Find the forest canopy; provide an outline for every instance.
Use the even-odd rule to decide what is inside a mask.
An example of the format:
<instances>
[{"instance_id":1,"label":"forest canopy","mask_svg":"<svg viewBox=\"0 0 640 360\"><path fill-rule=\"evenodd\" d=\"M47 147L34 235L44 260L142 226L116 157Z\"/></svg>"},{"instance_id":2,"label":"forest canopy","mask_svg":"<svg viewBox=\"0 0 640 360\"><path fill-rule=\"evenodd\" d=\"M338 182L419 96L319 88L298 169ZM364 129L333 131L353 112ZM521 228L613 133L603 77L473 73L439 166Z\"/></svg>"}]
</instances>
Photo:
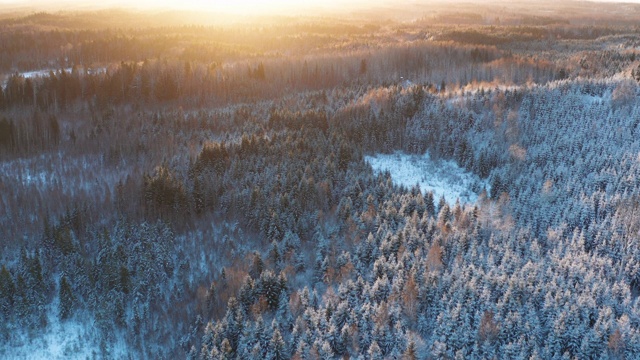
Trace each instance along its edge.
<instances>
[{"instance_id":1,"label":"forest canopy","mask_svg":"<svg viewBox=\"0 0 640 360\"><path fill-rule=\"evenodd\" d=\"M482 2L475 5L435 3L317 15L212 17L190 12L140 12L123 10L5 11L0 18L0 335L0 357L252 359L381 358L424 359L456 358L631 359L640 357L640 156L640 45L639 5L571 2L494 4ZM467 193L463 198L437 196L430 188L445 174ZM376 167L373 159L390 162L395 158L430 162L401 167L412 183L401 182L397 172Z\"/></svg>"}]
</instances>

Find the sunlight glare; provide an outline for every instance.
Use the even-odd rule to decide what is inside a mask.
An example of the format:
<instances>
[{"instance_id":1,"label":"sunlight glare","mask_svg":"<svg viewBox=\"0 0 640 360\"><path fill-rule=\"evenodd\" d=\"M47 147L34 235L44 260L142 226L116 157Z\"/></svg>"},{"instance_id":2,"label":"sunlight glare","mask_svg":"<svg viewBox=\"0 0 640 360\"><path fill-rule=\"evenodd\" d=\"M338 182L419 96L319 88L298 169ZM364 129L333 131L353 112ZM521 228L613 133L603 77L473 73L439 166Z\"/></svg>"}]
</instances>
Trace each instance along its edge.
<instances>
[{"instance_id":1,"label":"sunlight glare","mask_svg":"<svg viewBox=\"0 0 640 360\"><path fill-rule=\"evenodd\" d=\"M247 15L253 15L283 13L288 13L315 8L326 8L334 6L346 5L353 2L334 0L323 1L319 0L275 0L271 1L257 0L216 0L212 1L198 0L187 0L179 2L166 0L160 1L148 1L144 1L145 7L156 7L179 8L189 10L211 11Z\"/></svg>"}]
</instances>

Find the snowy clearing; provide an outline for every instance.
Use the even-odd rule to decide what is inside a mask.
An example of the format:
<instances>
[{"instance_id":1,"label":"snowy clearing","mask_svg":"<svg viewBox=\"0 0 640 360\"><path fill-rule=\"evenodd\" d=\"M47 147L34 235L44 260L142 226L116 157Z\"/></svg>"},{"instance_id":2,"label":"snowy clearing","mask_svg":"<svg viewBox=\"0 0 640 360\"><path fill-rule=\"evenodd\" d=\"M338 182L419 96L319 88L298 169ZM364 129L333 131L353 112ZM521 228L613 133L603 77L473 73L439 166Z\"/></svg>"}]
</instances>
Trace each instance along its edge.
<instances>
[{"instance_id":1,"label":"snowy clearing","mask_svg":"<svg viewBox=\"0 0 640 360\"><path fill-rule=\"evenodd\" d=\"M85 326L79 323L71 322L62 324L55 320L46 333L39 334L30 339L25 335L21 343L10 344L5 350L0 350L0 353L7 358L18 359L85 359L90 358L97 353L97 348L88 347L86 342L87 338Z\"/></svg>"},{"instance_id":2,"label":"snowy clearing","mask_svg":"<svg viewBox=\"0 0 640 360\"><path fill-rule=\"evenodd\" d=\"M6 86L10 77L15 74L23 77L26 79L32 79L44 77L48 77L52 71L56 75L60 74L60 69L51 69L46 69L27 71L25 72L7 73L1 76L2 80L2 87ZM99 74L106 73L106 67L89 68L77 67L75 68L80 74L84 75L95 74ZM66 74L71 74L74 69L70 67L62 69Z\"/></svg>"},{"instance_id":3,"label":"snowy clearing","mask_svg":"<svg viewBox=\"0 0 640 360\"><path fill-rule=\"evenodd\" d=\"M375 172L389 171L395 184L404 186L408 188L418 184L423 193L430 191L434 193L434 198L437 202L443 195L447 203L454 204L457 198L462 203L474 203L478 198L478 194L484 189L490 190L486 181L460 167L454 161L432 160L428 153L421 155L406 154L402 152L397 152L393 154L378 154L374 156L365 156L365 160L370 164Z\"/></svg>"},{"instance_id":4,"label":"snowy clearing","mask_svg":"<svg viewBox=\"0 0 640 360\"><path fill-rule=\"evenodd\" d=\"M57 306L52 306L49 310L47 316L48 326L38 332L29 334L25 332L8 343L0 346L0 358L5 359L56 360L69 359L93 359L99 357L98 354L108 354L114 358L125 358L129 353L122 337L113 333L113 339L104 343L101 350L99 332L92 324L78 320L59 321L54 310Z\"/></svg>"}]
</instances>

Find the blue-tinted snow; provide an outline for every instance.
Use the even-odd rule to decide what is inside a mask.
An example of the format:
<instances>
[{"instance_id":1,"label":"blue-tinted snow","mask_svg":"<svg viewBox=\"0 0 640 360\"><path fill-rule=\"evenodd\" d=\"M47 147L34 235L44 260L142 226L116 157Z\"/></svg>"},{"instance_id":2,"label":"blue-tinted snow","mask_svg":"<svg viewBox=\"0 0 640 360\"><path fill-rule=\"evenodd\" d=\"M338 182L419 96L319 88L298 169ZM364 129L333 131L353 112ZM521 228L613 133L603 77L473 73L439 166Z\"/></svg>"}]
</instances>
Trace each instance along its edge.
<instances>
[{"instance_id":1,"label":"blue-tinted snow","mask_svg":"<svg viewBox=\"0 0 640 360\"><path fill-rule=\"evenodd\" d=\"M443 195L448 203L453 204L458 198L461 203L472 203L477 201L479 193L484 189L489 190L487 182L475 175L458 166L454 161L434 160L427 153L420 155L407 154L402 152L398 152L391 154L378 154L374 156L365 156L365 160L371 165L374 171L378 172L389 171L395 184L404 186L408 188L418 184L424 194L429 191L433 192L436 203Z\"/></svg>"}]
</instances>

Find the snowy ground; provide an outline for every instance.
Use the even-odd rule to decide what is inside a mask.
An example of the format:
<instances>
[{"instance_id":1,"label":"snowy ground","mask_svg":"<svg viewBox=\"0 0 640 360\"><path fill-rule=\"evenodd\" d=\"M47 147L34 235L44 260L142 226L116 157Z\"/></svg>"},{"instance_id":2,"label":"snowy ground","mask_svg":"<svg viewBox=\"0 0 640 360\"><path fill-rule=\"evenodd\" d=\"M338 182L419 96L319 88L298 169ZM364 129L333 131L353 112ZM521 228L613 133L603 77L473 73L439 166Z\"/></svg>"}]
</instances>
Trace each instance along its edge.
<instances>
[{"instance_id":1,"label":"snowy ground","mask_svg":"<svg viewBox=\"0 0 640 360\"><path fill-rule=\"evenodd\" d=\"M402 152L397 152L393 154L378 154L374 156L365 156L365 160L371 165L374 171L378 172L389 171L395 184L410 188L417 184L424 193L429 191L433 192L436 203L443 195L448 203L453 204L458 198L461 203L474 203L482 189L489 189L487 182L460 167L453 161L432 160L428 153L421 155L406 154Z\"/></svg>"},{"instance_id":2,"label":"snowy ground","mask_svg":"<svg viewBox=\"0 0 640 360\"><path fill-rule=\"evenodd\" d=\"M43 69L41 70L36 70L24 72L20 72L16 74L23 76L25 79L29 78L33 79L34 78L45 77L49 76L50 72L59 73L59 69ZM89 74L106 73L106 67L89 68L77 67L77 71L84 75ZM8 78L14 73L8 73L0 76L2 83L1 81L3 87L7 85ZM64 69L63 70L68 74L70 74L74 68L69 67Z\"/></svg>"},{"instance_id":3,"label":"snowy ground","mask_svg":"<svg viewBox=\"0 0 640 360\"><path fill-rule=\"evenodd\" d=\"M58 75L59 69L44 69L42 70L38 70L18 73L26 78L33 78L49 76L50 72L53 72ZM91 74L106 73L106 67L89 68L77 67L77 71L78 71L82 74ZM73 68L69 67L64 69L65 72L69 74L73 71Z\"/></svg>"},{"instance_id":4,"label":"snowy ground","mask_svg":"<svg viewBox=\"0 0 640 360\"><path fill-rule=\"evenodd\" d=\"M75 322L70 322L62 324L56 321L49 327L47 332L38 335L30 340L26 334L22 341L10 344L3 350L0 350L0 356L9 359L47 359L51 360L58 359L89 359L94 357L97 353L97 347L88 347L86 342L87 338L85 326Z\"/></svg>"},{"instance_id":5,"label":"snowy ground","mask_svg":"<svg viewBox=\"0 0 640 360\"><path fill-rule=\"evenodd\" d=\"M111 343L104 344L101 350L99 342L100 337L98 331L90 322L86 323L78 320L71 320L62 322L58 320L55 311L51 310L48 313L48 325L45 329L38 332L29 334L25 333L16 336L8 343L0 344L0 359L9 359L47 360L78 359L90 359L101 358L105 353L114 358L126 358L128 352L122 338L118 335L116 340Z\"/></svg>"}]
</instances>

